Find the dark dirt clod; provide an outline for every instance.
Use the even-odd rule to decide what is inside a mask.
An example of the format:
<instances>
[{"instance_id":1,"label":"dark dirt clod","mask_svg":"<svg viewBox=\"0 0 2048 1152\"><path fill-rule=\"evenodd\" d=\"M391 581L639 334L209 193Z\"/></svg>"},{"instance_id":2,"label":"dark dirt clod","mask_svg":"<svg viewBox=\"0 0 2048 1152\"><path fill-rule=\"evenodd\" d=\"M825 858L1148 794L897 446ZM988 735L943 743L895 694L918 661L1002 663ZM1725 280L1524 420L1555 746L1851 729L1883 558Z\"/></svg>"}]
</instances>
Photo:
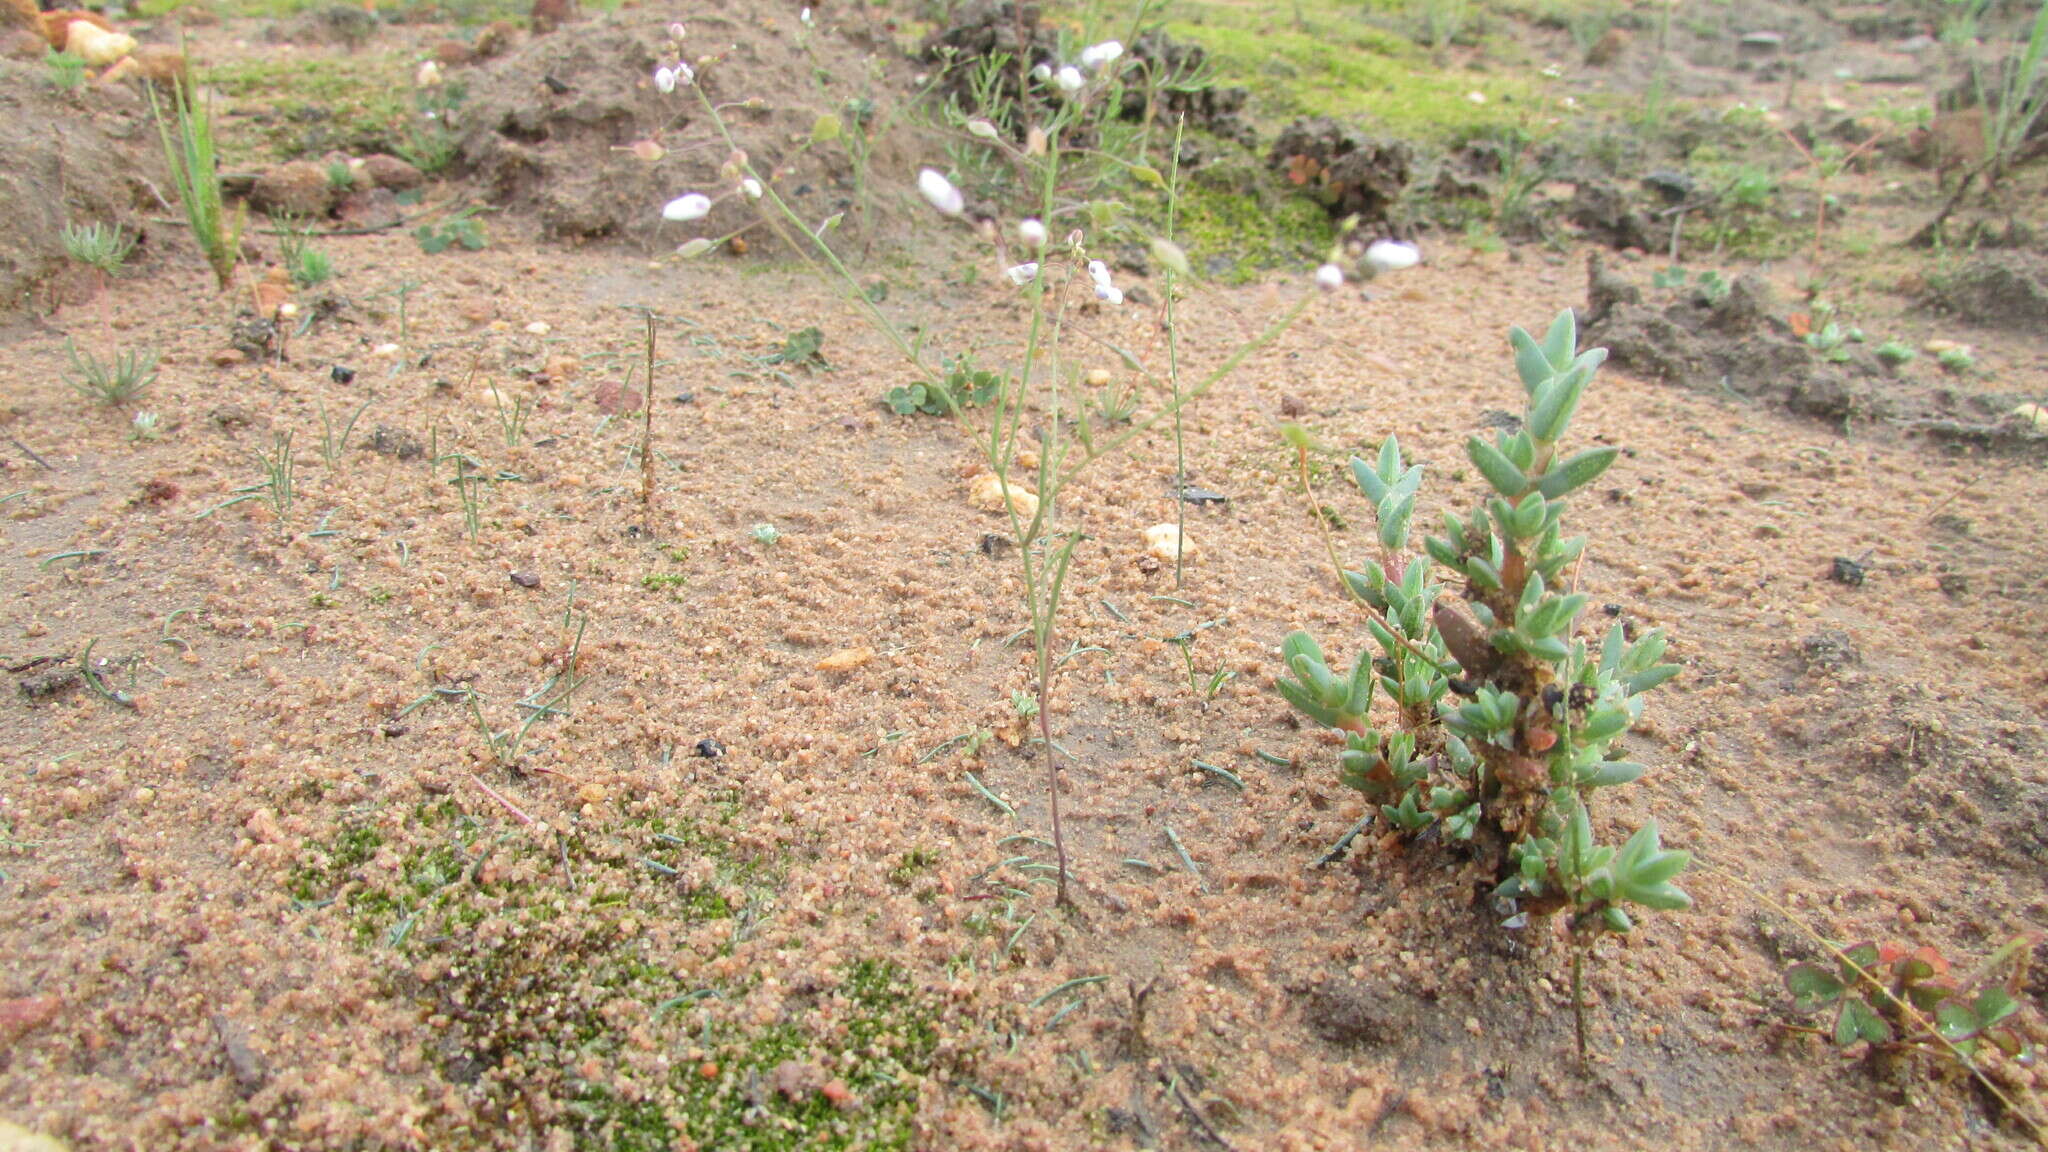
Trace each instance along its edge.
<instances>
[{"instance_id":1,"label":"dark dirt clod","mask_svg":"<svg viewBox=\"0 0 2048 1152\"><path fill-rule=\"evenodd\" d=\"M1805 637L1800 642L1800 656L1807 670L1836 671L1861 662L1862 656L1845 631L1829 629Z\"/></svg>"},{"instance_id":2,"label":"dark dirt clod","mask_svg":"<svg viewBox=\"0 0 2048 1152\"><path fill-rule=\"evenodd\" d=\"M1411 180L1415 158L1413 148L1405 141L1376 139L1326 116L1299 120L1282 130L1268 154L1268 165L1292 183L1312 191L1334 217L1358 216L1362 224L1386 223L1398 198Z\"/></svg>"},{"instance_id":3,"label":"dark dirt clod","mask_svg":"<svg viewBox=\"0 0 2048 1152\"><path fill-rule=\"evenodd\" d=\"M699 741L695 746L695 754L701 758L717 758L723 756L726 748L716 739L707 737Z\"/></svg>"},{"instance_id":4,"label":"dark dirt clod","mask_svg":"<svg viewBox=\"0 0 2048 1152\"><path fill-rule=\"evenodd\" d=\"M1607 181L1587 180L1578 183L1566 210L1567 219L1586 232L1589 239L1619 249L1655 250L1658 246L1651 219L1624 189Z\"/></svg>"},{"instance_id":5,"label":"dark dirt clod","mask_svg":"<svg viewBox=\"0 0 2048 1152\"><path fill-rule=\"evenodd\" d=\"M1866 578L1867 569L1855 559L1839 556L1832 559L1829 577L1834 581L1852 587L1862 586Z\"/></svg>"},{"instance_id":6,"label":"dark dirt clod","mask_svg":"<svg viewBox=\"0 0 2048 1152\"><path fill-rule=\"evenodd\" d=\"M46 700L68 692L78 687L83 681L76 666L72 664L64 664L53 668L46 668L23 678L16 683L23 698L32 701Z\"/></svg>"},{"instance_id":7,"label":"dark dirt clod","mask_svg":"<svg viewBox=\"0 0 2048 1152\"><path fill-rule=\"evenodd\" d=\"M541 584L540 576L529 572L514 570L508 575L511 582L520 587L529 589L536 588Z\"/></svg>"},{"instance_id":8,"label":"dark dirt clod","mask_svg":"<svg viewBox=\"0 0 2048 1152\"><path fill-rule=\"evenodd\" d=\"M1385 989L1354 980L1343 979L1327 983L1308 993L1303 1008L1307 1022L1316 1035L1329 1043L1346 1046L1381 1046L1393 1040L1401 1028L1401 1015L1388 1005L1389 995Z\"/></svg>"},{"instance_id":9,"label":"dark dirt clod","mask_svg":"<svg viewBox=\"0 0 2048 1152\"><path fill-rule=\"evenodd\" d=\"M417 436L405 430L379 425L373 431L367 441L369 447L375 453L403 461L419 459L425 455L425 447Z\"/></svg>"}]
</instances>

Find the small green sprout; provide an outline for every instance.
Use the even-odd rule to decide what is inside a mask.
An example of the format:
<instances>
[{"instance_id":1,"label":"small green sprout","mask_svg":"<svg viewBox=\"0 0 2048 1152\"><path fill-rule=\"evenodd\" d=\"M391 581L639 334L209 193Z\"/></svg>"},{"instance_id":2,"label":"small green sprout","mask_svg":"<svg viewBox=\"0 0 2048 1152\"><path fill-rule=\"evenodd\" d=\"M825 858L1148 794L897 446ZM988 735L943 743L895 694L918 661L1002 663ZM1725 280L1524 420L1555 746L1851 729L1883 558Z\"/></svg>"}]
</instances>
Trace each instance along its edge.
<instances>
[{"instance_id":1,"label":"small green sprout","mask_svg":"<svg viewBox=\"0 0 2048 1152\"><path fill-rule=\"evenodd\" d=\"M1894 339L1883 342L1874 349L1874 354L1881 363L1893 368L1900 367L1916 358L1918 354L1916 350L1908 344Z\"/></svg>"},{"instance_id":2,"label":"small green sprout","mask_svg":"<svg viewBox=\"0 0 2048 1152\"><path fill-rule=\"evenodd\" d=\"M138 239L118 226L93 223L81 226L66 225L62 232L62 242L68 257L109 277L117 275L135 248Z\"/></svg>"},{"instance_id":3,"label":"small green sprout","mask_svg":"<svg viewBox=\"0 0 2048 1152\"><path fill-rule=\"evenodd\" d=\"M749 531L750 538L756 543L766 547L772 547L778 543L781 537L781 531L772 523L762 522L752 526Z\"/></svg>"},{"instance_id":4,"label":"small green sprout","mask_svg":"<svg viewBox=\"0 0 2048 1152\"><path fill-rule=\"evenodd\" d=\"M72 370L61 374L66 383L82 395L108 406L122 406L149 387L156 380L158 355L154 349L134 350L118 354L105 363L92 351L81 352L73 342L67 340L66 347Z\"/></svg>"}]
</instances>

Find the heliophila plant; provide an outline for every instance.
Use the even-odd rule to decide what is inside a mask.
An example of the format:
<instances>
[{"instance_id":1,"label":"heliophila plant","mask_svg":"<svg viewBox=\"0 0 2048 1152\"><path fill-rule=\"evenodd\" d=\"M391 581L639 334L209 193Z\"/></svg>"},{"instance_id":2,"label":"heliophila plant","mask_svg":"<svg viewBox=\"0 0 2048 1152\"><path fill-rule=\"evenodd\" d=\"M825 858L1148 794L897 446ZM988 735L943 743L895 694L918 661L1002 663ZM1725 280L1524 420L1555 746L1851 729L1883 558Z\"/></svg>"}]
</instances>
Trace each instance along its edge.
<instances>
[{"instance_id":1,"label":"heliophila plant","mask_svg":"<svg viewBox=\"0 0 2048 1152\"><path fill-rule=\"evenodd\" d=\"M1575 1000L1584 948L1599 933L1631 930L1630 908L1683 910L1691 899L1671 882L1690 860L1687 853L1662 849L1656 822L1647 822L1617 848L1595 840L1590 807L1601 790L1634 782L1646 769L1620 756L1615 742L1641 717L1645 694L1674 675L1661 629L1632 638L1619 622L1595 642L1580 634L1579 617L1589 597L1572 589L1585 541L1562 531L1567 498L1605 473L1620 451L1609 446L1563 455L1559 446L1606 350L1577 351L1574 315L1566 310L1540 341L1518 327L1510 337L1528 403L1519 431L1468 439L1465 454L1492 491L1469 515L1445 514L1442 535L1426 536L1417 555L1410 542L1424 468L1406 462L1394 436L1384 440L1374 461L1353 457L1350 472L1375 512L1380 557L1344 570L1324 527L1324 538L1348 594L1363 608L1377 656L1362 650L1348 669L1335 668L1306 631L1285 637L1277 691L1311 721L1344 734L1339 778L1373 803L1371 815L1408 838L1430 832L1491 865L1495 898L1514 906L1509 924L1562 913L1572 939ZM1305 432L1290 427L1311 508ZM1391 724L1373 715L1380 695L1391 708Z\"/></svg>"},{"instance_id":2,"label":"heliophila plant","mask_svg":"<svg viewBox=\"0 0 2048 1152\"><path fill-rule=\"evenodd\" d=\"M136 237L117 225L108 225L97 222L81 226L66 225L60 236L68 257L94 270L105 278L117 275L136 246Z\"/></svg>"}]
</instances>

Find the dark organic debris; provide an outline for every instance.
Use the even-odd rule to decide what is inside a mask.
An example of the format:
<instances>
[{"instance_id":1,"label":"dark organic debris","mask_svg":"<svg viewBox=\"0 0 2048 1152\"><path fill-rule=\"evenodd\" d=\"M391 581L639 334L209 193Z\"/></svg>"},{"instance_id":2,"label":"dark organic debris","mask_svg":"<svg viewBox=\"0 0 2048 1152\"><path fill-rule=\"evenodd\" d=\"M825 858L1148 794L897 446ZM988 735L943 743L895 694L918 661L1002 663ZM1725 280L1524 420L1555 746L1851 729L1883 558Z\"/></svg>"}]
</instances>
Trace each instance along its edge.
<instances>
[{"instance_id":1,"label":"dark organic debris","mask_svg":"<svg viewBox=\"0 0 2048 1152\"><path fill-rule=\"evenodd\" d=\"M1222 493L1191 485L1181 488L1180 497L1182 501L1199 506L1214 504L1226 504L1230 498Z\"/></svg>"},{"instance_id":2,"label":"dark organic debris","mask_svg":"<svg viewBox=\"0 0 2048 1152\"><path fill-rule=\"evenodd\" d=\"M713 759L723 756L726 752L724 745L715 738L707 737L697 742L694 749L695 755L701 758Z\"/></svg>"},{"instance_id":3,"label":"dark organic debris","mask_svg":"<svg viewBox=\"0 0 2048 1152\"><path fill-rule=\"evenodd\" d=\"M1830 579L1850 587L1859 587L1866 581L1867 569L1858 559L1838 556L1832 559L1829 575Z\"/></svg>"},{"instance_id":4,"label":"dark organic debris","mask_svg":"<svg viewBox=\"0 0 2048 1152\"><path fill-rule=\"evenodd\" d=\"M1268 154L1268 166L1293 184L1305 188L1318 197L1333 217L1357 216L1362 224L1387 223L1394 205L1412 177L1414 153L1405 141L1376 139L1326 116L1299 120L1282 130Z\"/></svg>"}]
</instances>

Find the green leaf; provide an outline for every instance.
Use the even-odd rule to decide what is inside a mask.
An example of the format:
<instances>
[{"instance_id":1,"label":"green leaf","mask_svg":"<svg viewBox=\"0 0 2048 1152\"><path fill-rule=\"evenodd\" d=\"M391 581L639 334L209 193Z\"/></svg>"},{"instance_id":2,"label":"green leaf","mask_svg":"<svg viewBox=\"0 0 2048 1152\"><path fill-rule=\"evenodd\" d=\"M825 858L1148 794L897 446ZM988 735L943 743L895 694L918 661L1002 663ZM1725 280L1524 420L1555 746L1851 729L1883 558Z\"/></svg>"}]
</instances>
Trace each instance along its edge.
<instances>
[{"instance_id":1,"label":"green leaf","mask_svg":"<svg viewBox=\"0 0 2048 1152\"><path fill-rule=\"evenodd\" d=\"M1571 361L1576 347L1576 320L1574 311L1568 308L1561 311L1551 324L1546 334L1542 351L1549 363L1556 369L1561 369Z\"/></svg>"},{"instance_id":2,"label":"green leaf","mask_svg":"<svg viewBox=\"0 0 2048 1152\"><path fill-rule=\"evenodd\" d=\"M1624 910L1610 905L1602 910L1601 914L1606 930L1619 934L1626 934L1633 928L1632 920Z\"/></svg>"},{"instance_id":3,"label":"green leaf","mask_svg":"<svg viewBox=\"0 0 2048 1152\"><path fill-rule=\"evenodd\" d=\"M1595 788L1615 786L1633 782L1644 774L1645 766L1634 762L1612 761L1599 764L1581 780L1583 786Z\"/></svg>"},{"instance_id":4,"label":"green leaf","mask_svg":"<svg viewBox=\"0 0 2048 1152\"><path fill-rule=\"evenodd\" d=\"M1349 462L1355 483L1368 500L1376 506L1387 498L1390 492L1387 482L1360 457L1353 456Z\"/></svg>"},{"instance_id":5,"label":"green leaf","mask_svg":"<svg viewBox=\"0 0 2048 1152\"><path fill-rule=\"evenodd\" d=\"M2000 1022L2017 1012L2020 1005L2001 988L1993 987L1980 992L1975 1003L1975 1014L1981 1026L1987 1028Z\"/></svg>"},{"instance_id":6,"label":"green leaf","mask_svg":"<svg viewBox=\"0 0 2048 1152\"><path fill-rule=\"evenodd\" d=\"M1842 997L1846 986L1825 968L1809 963L1799 963L1788 968L1783 978L1786 989L1793 998L1795 1010L1807 1013L1816 1012L1833 1004Z\"/></svg>"},{"instance_id":7,"label":"green leaf","mask_svg":"<svg viewBox=\"0 0 2048 1152\"><path fill-rule=\"evenodd\" d=\"M827 113L820 116L815 120L811 134L811 143L820 144L838 140L843 134L843 125L837 114Z\"/></svg>"},{"instance_id":8,"label":"green leaf","mask_svg":"<svg viewBox=\"0 0 2048 1152\"><path fill-rule=\"evenodd\" d=\"M1554 374L1545 352L1528 332L1517 326L1512 328L1509 335L1514 352L1517 370L1527 392L1531 394Z\"/></svg>"},{"instance_id":9,"label":"green leaf","mask_svg":"<svg viewBox=\"0 0 2048 1152\"><path fill-rule=\"evenodd\" d=\"M1529 488L1529 478L1503 452L1480 437L1474 436L1467 439L1466 449L1468 457L1480 473L1497 492L1509 499L1519 499Z\"/></svg>"},{"instance_id":10,"label":"green leaf","mask_svg":"<svg viewBox=\"0 0 2048 1152\"><path fill-rule=\"evenodd\" d=\"M1627 841L1613 864L1617 899L1669 912L1691 907L1691 897L1668 882L1690 863L1690 854L1682 851L1666 851L1660 847L1658 826L1654 820L1648 822Z\"/></svg>"},{"instance_id":11,"label":"green leaf","mask_svg":"<svg viewBox=\"0 0 2048 1152\"><path fill-rule=\"evenodd\" d=\"M1557 499L1597 479L1618 458L1620 450L1615 447L1602 447L1582 451L1550 469L1538 482L1538 490L1548 498Z\"/></svg>"},{"instance_id":12,"label":"green leaf","mask_svg":"<svg viewBox=\"0 0 2048 1152\"><path fill-rule=\"evenodd\" d=\"M1936 1029L1941 1037L1953 1043L1971 1039L1978 1035L1982 1029L1982 1023L1971 1006L1951 999L1936 1009Z\"/></svg>"},{"instance_id":13,"label":"green leaf","mask_svg":"<svg viewBox=\"0 0 2048 1152\"><path fill-rule=\"evenodd\" d=\"M1892 1034L1890 1026L1863 1000L1851 997L1842 1001L1833 1032L1834 1042L1839 1046L1845 1047L1860 1041L1878 1044L1889 1041Z\"/></svg>"},{"instance_id":14,"label":"green leaf","mask_svg":"<svg viewBox=\"0 0 2048 1152\"><path fill-rule=\"evenodd\" d=\"M1148 165L1135 164L1128 167L1128 171L1141 182L1157 188L1162 188L1166 187L1166 181L1158 170Z\"/></svg>"}]
</instances>

